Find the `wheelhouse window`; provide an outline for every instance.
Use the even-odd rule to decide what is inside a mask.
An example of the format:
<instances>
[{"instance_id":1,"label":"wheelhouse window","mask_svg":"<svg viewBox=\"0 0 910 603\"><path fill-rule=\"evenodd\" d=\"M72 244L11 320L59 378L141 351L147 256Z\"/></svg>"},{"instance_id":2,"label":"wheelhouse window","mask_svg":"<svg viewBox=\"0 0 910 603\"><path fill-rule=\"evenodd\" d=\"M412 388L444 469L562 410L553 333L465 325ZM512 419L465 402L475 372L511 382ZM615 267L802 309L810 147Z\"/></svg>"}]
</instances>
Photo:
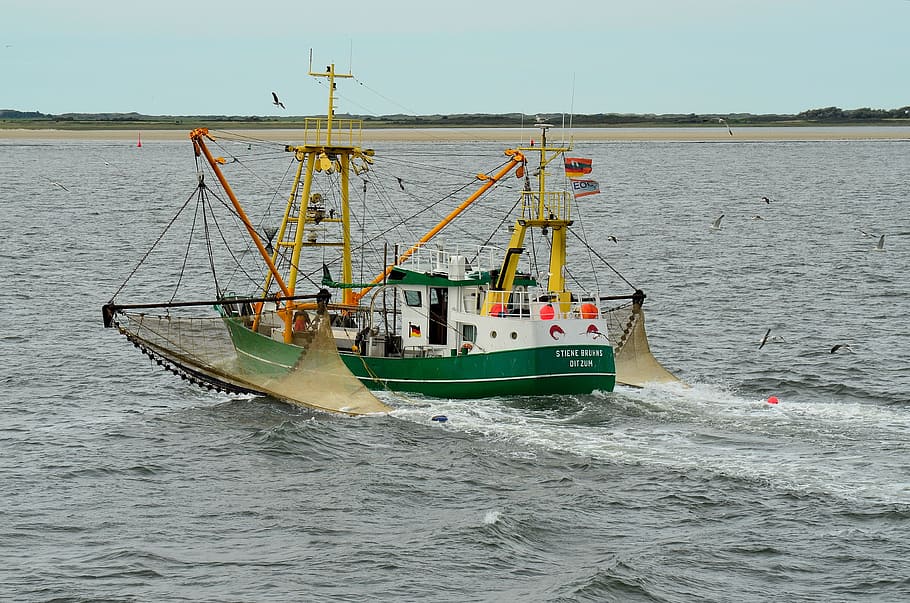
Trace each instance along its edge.
<instances>
[{"instance_id":1,"label":"wheelhouse window","mask_svg":"<svg viewBox=\"0 0 910 603\"><path fill-rule=\"evenodd\" d=\"M422 297L420 291L412 290L404 290L404 294L405 302L409 307L422 307Z\"/></svg>"}]
</instances>

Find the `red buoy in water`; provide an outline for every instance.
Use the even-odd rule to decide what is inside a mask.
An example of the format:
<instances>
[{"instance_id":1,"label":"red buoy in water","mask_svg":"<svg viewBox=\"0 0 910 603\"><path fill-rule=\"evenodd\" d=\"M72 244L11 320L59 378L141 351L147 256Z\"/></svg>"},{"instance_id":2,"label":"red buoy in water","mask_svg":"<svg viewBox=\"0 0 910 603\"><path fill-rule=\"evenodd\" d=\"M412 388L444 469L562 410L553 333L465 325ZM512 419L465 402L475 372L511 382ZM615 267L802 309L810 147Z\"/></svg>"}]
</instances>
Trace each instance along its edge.
<instances>
[{"instance_id":1,"label":"red buoy in water","mask_svg":"<svg viewBox=\"0 0 910 603\"><path fill-rule=\"evenodd\" d=\"M775 396L771 395L773 396L768 397L767 401L769 404L773 404L775 405L779 403L779 399Z\"/></svg>"}]
</instances>

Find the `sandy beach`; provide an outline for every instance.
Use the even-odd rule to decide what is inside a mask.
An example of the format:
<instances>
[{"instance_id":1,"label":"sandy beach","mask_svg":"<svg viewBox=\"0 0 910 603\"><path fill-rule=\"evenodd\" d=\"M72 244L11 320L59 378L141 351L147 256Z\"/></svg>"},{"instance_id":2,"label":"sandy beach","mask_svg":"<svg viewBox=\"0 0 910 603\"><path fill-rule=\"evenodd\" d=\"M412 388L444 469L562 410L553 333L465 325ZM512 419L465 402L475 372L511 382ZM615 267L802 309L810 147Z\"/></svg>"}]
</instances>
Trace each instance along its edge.
<instances>
[{"instance_id":1,"label":"sandy beach","mask_svg":"<svg viewBox=\"0 0 910 603\"><path fill-rule=\"evenodd\" d=\"M789 141L910 139L910 126L862 126L816 127L735 127L733 136L723 127L637 128L584 128L566 129L555 127L550 131L551 140L560 140L570 137L576 142L591 141L687 141L728 142L785 140ZM363 141L441 142L452 141L499 141L509 143L531 140L540 134L534 127L520 128L436 128L414 129L363 129ZM187 140L190 128L183 130L66 130L44 129L0 129L0 140L136 140L140 134L143 142ZM279 129L252 129L210 130L213 137L225 136L298 143L302 138L301 130Z\"/></svg>"}]
</instances>

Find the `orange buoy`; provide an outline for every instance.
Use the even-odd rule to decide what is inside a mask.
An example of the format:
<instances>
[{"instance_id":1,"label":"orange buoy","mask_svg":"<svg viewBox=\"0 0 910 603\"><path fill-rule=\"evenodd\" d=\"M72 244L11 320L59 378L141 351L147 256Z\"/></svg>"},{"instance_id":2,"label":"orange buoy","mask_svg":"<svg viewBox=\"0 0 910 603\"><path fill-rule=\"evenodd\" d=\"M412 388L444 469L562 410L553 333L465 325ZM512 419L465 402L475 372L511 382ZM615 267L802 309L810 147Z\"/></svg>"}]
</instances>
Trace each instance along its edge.
<instances>
[{"instance_id":1,"label":"orange buoy","mask_svg":"<svg viewBox=\"0 0 910 603\"><path fill-rule=\"evenodd\" d=\"M775 396L771 395L773 396L768 397L767 401L770 405L771 404L775 405L779 403L779 399Z\"/></svg>"},{"instance_id":2,"label":"orange buoy","mask_svg":"<svg viewBox=\"0 0 910 603\"><path fill-rule=\"evenodd\" d=\"M540 308L539 315L542 320L550 320L554 319L555 315L555 310L552 304L547 304Z\"/></svg>"},{"instance_id":3,"label":"orange buoy","mask_svg":"<svg viewBox=\"0 0 910 603\"><path fill-rule=\"evenodd\" d=\"M596 318L598 314L598 310L596 305L591 303L583 303L580 309L581 313L581 317L587 319L591 319Z\"/></svg>"},{"instance_id":4,"label":"orange buoy","mask_svg":"<svg viewBox=\"0 0 910 603\"><path fill-rule=\"evenodd\" d=\"M503 314L504 310L503 304L499 303L494 303L491 307L489 314L495 317L499 317Z\"/></svg>"}]
</instances>

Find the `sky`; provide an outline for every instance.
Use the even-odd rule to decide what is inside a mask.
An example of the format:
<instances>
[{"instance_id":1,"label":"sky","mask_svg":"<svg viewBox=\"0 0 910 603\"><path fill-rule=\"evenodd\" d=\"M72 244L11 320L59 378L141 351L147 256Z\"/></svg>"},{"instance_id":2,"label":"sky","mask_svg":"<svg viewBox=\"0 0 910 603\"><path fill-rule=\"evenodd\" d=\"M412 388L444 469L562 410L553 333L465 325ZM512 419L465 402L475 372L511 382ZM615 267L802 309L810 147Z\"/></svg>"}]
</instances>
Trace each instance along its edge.
<instances>
[{"instance_id":1,"label":"sky","mask_svg":"<svg viewBox=\"0 0 910 603\"><path fill-rule=\"evenodd\" d=\"M445 3L411 0L320 2L300 0L221 1L5 0L0 8L0 109L62 113L136 112L148 115L319 115L326 111L325 83L307 76L311 48L315 71L334 63L338 72L352 72L355 79L338 81L337 112L363 115L487 113L792 114L823 107L892 109L910 105L910 0L592 0L577 2L454 0ZM271 105L271 91L280 96L287 110Z\"/></svg>"}]
</instances>

